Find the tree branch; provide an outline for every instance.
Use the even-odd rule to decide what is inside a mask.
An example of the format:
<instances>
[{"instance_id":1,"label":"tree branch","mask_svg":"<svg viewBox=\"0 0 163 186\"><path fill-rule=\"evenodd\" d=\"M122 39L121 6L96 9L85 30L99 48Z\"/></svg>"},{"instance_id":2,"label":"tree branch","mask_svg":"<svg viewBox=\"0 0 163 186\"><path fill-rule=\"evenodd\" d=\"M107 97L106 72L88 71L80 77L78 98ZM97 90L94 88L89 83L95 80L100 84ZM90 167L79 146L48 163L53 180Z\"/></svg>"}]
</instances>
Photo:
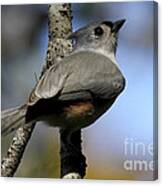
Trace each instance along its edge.
<instances>
[{"instance_id":1,"label":"tree branch","mask_svg":"<svg viewBox=\"0 0 163 186\"><path fill-rule=\"evenodd\" d=\"M46 63L43 69L43 73L52 65L57 64L64 57L72 51L72 44L70 40L67 40L67 36L71 34L72 30L71 19L72 19L71 14L71 5L69 4L51 4L53 5L49 5L48 14L48 29L49 27L48 33L49 39L47 53L46 59Z\"/></svg>"},{"instance_id":2,"label":"tree branch","mask_svg":"<svg viewBox=\"0 0 163 186\"><path fill-rule=\"evenodd\" d=\"M67 40L67 36L72 33L71 16L71 4L53 4L49 5L48 12L48 24L49 34L48 32L49 39L46 59L46 63L43 68L41 75L42 76L47 69L52 65L58 64L62 58L63 58L72 51L72 45L71 41ZM72 135L72 143L75 145L79 152L80 153L76 154L68 149L68 144L64 141L63 143L63 133L61 133L61 139L60 137L61 143L61 177L66 178L82 178L85 174L85 167L86 169L85 158L81 152L81 131L79 130ZM7 153L6 157L3 158L1 166L1 172L2 176L10 177L14 175L21 161L24 152L30 138L32 134L35 124L26 126L20 127L17 131L12 141Z\"/></svg>"},{"instance_id":3,"label":"tree branch","mask_svg":"<svg viewBox=\"0 0 163 186\"><path fill-rule=\"evenodd\" d=\"M35 126L35 123L31 124L33 125L24 125L24 126L19 128L16 132L15 136L13 138L9 148L7 152L7 155L2 159L1 166L1 175L4 177L12 177L16 171L20 163L24 152L30 138L32 134L33 130Z\"/></svg>"},{"instance_id":4,"label":"tree branch","mask_svg":"<svg viewBox=\"0 0 163 186\"><path fill-rule=\"evenodd\" d=\"M71 149L69 147L69 143L65 140L66 138L66 130L65 132L62 128L60 131L61 150L61 171L61 176L62 178L71 179L80 179L84 177L85 176L86 166L86 161L85 157L82 153L82 149L81 144L82 143L81 136L81 130L79 130L75 132L71 135L71 143L75 148L76 149L75 152Z\"/></svg>"}]
</instances>

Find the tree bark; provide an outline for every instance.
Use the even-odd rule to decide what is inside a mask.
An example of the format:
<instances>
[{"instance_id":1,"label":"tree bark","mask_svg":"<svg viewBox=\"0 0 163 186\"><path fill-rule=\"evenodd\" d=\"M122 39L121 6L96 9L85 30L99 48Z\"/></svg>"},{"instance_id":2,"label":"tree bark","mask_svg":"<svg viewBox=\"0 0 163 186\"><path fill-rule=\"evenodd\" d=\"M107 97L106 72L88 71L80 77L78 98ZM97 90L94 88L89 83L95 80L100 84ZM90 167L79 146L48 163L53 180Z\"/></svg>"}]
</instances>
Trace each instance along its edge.
<instances>
[{"instance_id":1,"label":"tree bark","mask_svg":"<svg viewBox=\"0 0 163 186\"><path fill-rule=\"evenodd\" d=\"M71 138L71 144L75 147L75 151L70 148L69 147L69 143L65 140L66 138L66 130L65 132L62 128L60 131L60 132L61 152L60 150L61 164L61 178L72 179L80 179L84 177L85 176L86 166L86 159L84 155L82 154L82 150L81 143L82 145L81 134L81 130L75 131L77 132L72 133Z\"/></svg>"},{"instance_id":2,"label":"tree bark","mask_svg":"<svg viewBox=\"0 0 163 186\"><path fill-rule=\"evenodd\" d=\"M9 148L7 152L7 155L2 159L1 166L1 175L4 177L10 177L14 176L15 173L20 163L26 147L31 136L34 128L35 127L35 123L31 124L33 125L24 125L24 126L19 128L16 132L16 133L13 138Z\"/></svg>"}]
</instances>

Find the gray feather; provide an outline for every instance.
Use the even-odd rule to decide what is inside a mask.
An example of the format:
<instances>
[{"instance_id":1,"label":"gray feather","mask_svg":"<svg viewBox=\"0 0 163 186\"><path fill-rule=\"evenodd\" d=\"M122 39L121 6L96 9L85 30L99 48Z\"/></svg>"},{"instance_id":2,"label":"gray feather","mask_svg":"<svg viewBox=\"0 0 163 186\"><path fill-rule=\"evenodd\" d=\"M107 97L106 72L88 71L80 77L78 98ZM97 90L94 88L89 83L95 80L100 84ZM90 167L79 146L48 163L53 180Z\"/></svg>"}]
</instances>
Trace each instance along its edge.
<instances>
[{"instance_id":1,"label":"gray feather","mask_svg":"<svg viewBox=\"0 0 163 186\"><path fill-rule=\"evenodd\" d=\"M107 57L94 52L88 51L81 51L83 52L78 52L71 55L63 59L57 67L51 67L45 74L38 83L32 93L30 97L35 99L29 104L31 105L36 104L34 103L40 99L45 99L49 98L54 97L61 91L59 98L61 100L87 99L91 99L93 93L93 95L100 98L108 99L115 94L116 97L121 91L119 87L124 88L124 79L117 65L113 62ZM120 83L118 87L116 81ZM116 86L113 85L116 84Z\"/></svg>"},{"instance_id":2,"label":"gray feather","mask_svg":"<svg viewBox=\"0 0 163 186\"><path fill-rule=\"evenodd\" d=\"M66 59L64 64L65 71L69 71L69 75L65 83L60 96L59 99L83 99L91 96L91 94L92 94L97 97L107 99L111 98L112 96L116 96L123 90L125 83L124 78L117 65L108 58L103 55L98 54L94 52L79 52L74 54Z\"/></svg>"},{"instance_id":3,"label":"gray feather","mask_svg":"<svg viewBox=\"0 0 163 186\"><path fill-rule=\"evenodd\" d=\"M29 99L28 105L32 105L36 103L39 99L47 99L56 96L61 89L62 89L67 76L67 73L63 73L63 69L62 64L61 64L56 67L57 66L53 66L49 69L46 72L40 80L32 92Z\"/></svg>"},{"instance_id":4,"label":"gray feather","mask_svg":"<svg viewBox=\"0 0 163 186\"><path fill-rule=\"evenodd\" d=\"M18 107L10 109L5 110L1 112L1 132L3 136L5 136L13 131L17 129L21 126L25 124L25 118L26 110L26 106L20 106L22 107Z\"/></svg>"}]
</instances>

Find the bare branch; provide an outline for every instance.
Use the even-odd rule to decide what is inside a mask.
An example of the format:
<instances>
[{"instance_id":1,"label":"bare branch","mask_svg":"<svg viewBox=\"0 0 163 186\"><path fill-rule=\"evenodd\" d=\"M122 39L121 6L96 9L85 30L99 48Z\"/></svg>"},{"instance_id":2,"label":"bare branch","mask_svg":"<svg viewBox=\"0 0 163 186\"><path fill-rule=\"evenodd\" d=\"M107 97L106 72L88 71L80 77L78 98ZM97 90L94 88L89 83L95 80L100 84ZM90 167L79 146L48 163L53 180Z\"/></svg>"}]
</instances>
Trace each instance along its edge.
<instances>
[{"instance_id":1,"label":"bare branch","mask_svg":"<svg viewBox=\"0 0 163 186\"><path fill-rule=\"evenodd\" d=\"M86 161L85 157L82 153L82 149L81 144L82 143L81 136L81 130L75 131L77 132L72 133L71 138L71 146L72 144L75 148L75 152L71 147L70 149L69 143L64 139L68 139L67 138L66 130L62 129L60 131L61 150L61 171L61 176L62 178L71 179L80 179L84 177L85 176L86 166Z\"/></svg>"},{"instance_id":2,"label":"bare branch","mask_svg":"<svg viewBox=\"0 0 163 186\"><path fill-rule=\"evenodd\" d=\"M54 65L54 63L57 63L64 57L72 51L72 44L70 40L67 40L67 36L71 34L72 30L71 19L72 19L71 14L71 5L69 4L52 4L54 5L49 5L48 14L48 25L49 31L48 33L49 39L47 52L46 63L45 67L43 68L43 72L47 69L52 65Z\"/></svg>"},{"instance_id":3,"label":"bare branch","mask_svg":"<svg viewBox=\"0 0 163 186\"><path fill-rule=\"evenodd\" d=\"M24 151L31 136L33 130L35 126L35 124L31 124L33 125L25 125L17 130L15 135L14 138L13 138L7 153L6 157L3 158L1 164L1 175L5 177L12 177L16 171L21 161L21 159L23 155Z\"/></svg>"}]
</instances>

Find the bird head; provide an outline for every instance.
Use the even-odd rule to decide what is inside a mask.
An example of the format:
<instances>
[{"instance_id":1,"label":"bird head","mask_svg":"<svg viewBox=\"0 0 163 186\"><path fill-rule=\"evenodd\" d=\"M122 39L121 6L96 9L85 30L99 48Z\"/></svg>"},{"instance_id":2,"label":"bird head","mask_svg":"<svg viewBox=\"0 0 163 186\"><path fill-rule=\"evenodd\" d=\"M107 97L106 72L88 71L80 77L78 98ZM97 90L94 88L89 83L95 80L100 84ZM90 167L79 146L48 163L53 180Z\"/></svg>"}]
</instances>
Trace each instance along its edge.
<instances>
[{"instance_id":1,"label":"bird head","mask_svg":"<svg viewBox=\"0 0 163 186\"><path fill-rule=\"evenodd\" d=\"M105 21L92 23L78 30L68 37L73 40L74 50L80 51L81 50L91 50L96 52L101 51L102 51L109 54L112 53L116 53L117 44L118 40L118 33L125 21L124 19L113 22L109 21Z\"/></svg>"}]
</instances>

